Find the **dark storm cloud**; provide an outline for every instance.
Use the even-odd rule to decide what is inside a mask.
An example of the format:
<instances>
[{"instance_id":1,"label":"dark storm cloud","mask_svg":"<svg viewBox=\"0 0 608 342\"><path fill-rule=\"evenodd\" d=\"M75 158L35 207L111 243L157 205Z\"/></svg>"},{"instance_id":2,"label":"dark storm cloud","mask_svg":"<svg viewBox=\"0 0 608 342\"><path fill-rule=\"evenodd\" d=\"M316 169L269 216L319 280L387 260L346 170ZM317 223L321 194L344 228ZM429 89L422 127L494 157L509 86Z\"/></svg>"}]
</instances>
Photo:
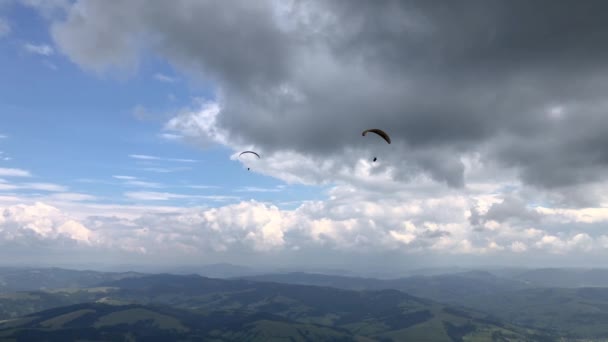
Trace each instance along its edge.
<instances>
[{"instance_id":1,"label":"dark storm cloud","mask_svg":"<svg viewBox=\"0 0 608 342\"><path fill-rule=\"evenodd\" d=\"M517 169L523 182L542 188L552 189L603 180L608 162L606 101L608 42L608 3L601 1L570 2L509 0L497 1L305 1L285 2L237 1L225 2L184 0L172 2L117 1L79 1L65 21L54 24L53 33L60 48L79 64L95 68L131 62L138 52L131 42L143 42L181 68L215 80L223 109L217 121L234 142L254 145L268 153L290 150L315 158L329 158L349 166L361 155L344 153L347 148L357 148L368 154L387 154L389 163L402 172L394 174L395 179L410 179L412 168L456 188L464 185L462 154L484 150L483 158L499 162L504 167ZM371 139L361 139L361 130L374 127L386 128L394 142L389 148Z\"/></svg>"}]
</instances>

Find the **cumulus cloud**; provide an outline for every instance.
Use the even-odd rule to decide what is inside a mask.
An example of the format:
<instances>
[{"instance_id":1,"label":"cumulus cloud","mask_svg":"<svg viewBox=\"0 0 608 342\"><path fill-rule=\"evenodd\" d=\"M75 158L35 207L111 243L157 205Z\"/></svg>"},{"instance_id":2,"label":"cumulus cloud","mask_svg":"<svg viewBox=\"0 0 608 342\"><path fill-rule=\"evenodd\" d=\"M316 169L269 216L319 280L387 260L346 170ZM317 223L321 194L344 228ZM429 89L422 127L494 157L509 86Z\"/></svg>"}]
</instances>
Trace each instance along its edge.
<instances>
[{"instance_id":1,"label":"cumulus cloud","mask_svg":"<svg viewBox=\"0 0 608 342\"><path fill-rule=\"evenodd\" d=\"M42 203L36 203L33 205L16 205L7 207L3 209L3 214L0 218L0 233L2 237L0 242L5 244L13 240L20 242L25 239L42 240L56 240L65 237L72 240L83 243L92 243L95 239L94 233L56 208Z\"/></svg>"},{"instance_id":2,"label":"cumulus cloud","mask_svg":"<svg viewBox=\"0 0 608 342\"><path fill-rule=\"evenodd\" d=\"M425 197L401 190L395 196L375 197L374 192L349 186L338 186L330 190L326 200L306 201L292 209L283 209L273 204L253 200L237 202L238 198L215 196L196 196L159 192L133 192L124 195L136 200L158 202L180 199L196 199L222 202L228 200L234 203L213 207L190 208L107 205L78 202L93 200L85 195L56 193L52 198L56 206L34 202L30 204L6 205L4 219L0 225L0 243L17 240L24 244L36 243L48 246L70 243L92 251L103 250L147 256L148 260L161 260L169 249L175 262L184 262L194 257L211 257L245 263L255 260L280 256L286 260L292 258L320 262L331 256L352 261L364 256L369 261L380 262L388 253L396 260L424 259L429 255L446 263L467 256L496 256L505 262L545 255L575 257L581 253L598 253L599 258L587 262L600 262L606 254L608 237L602 229L594 229L595 222L576 222L574 217L557 225L555 220L565 220L561 213L539 211L535 220L486 220L483 232L472 229L467 212L478 199L474 194L447 194ZM494 204L480 206L480 215L487 216ZM0 203L20 201L24 199L6 197Z\"/></svg>"}]
</instances>

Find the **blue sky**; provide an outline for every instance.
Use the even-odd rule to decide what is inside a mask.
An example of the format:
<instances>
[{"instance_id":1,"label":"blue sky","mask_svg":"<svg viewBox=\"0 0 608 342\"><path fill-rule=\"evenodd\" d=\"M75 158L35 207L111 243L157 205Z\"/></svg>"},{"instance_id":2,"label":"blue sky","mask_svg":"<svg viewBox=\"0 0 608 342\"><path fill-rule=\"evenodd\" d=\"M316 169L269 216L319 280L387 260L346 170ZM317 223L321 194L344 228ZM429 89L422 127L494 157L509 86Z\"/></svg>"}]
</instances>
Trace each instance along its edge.
<instances>
[{"instance_id":1,"label":"blue sky","mask_svg":"<svg viewBox=\"0 0 608 342\"><path fill-rule=\"evenodd\" d=\"M223 146L197 147L187 143L167 140L161 137L163 125L172 113L190 104L193 97L213 99L214 90L211 83L206 87L173 70L166 62L154 56L144 56L136 71L126 77L116 73L102 74L84 71L55 49L48 31L48 22L34 9L16 5L10 9L11 35L0 41L0 65L3 80L0 84L1 131L6 137L0 141L1 151L11 159L2 161L2 167L28 170L32 175L31 181L60 184L70 191L92 195L102 202L123 203L146 203L142 198L130 198L124 193L141 192L153 192L192 196L220 196L226 199L215 200L207 198L164 199L163 204L213 206L250 199L272 202L282 206L293 206L289 202L318 198L318 190L303 186L287 186L284 182L246 170L245 166L229 157L235 152ZM47 47L50 51L36 52L27 49L28 44L40 48ZM138 106L148 113L146 118L138 118L137 111ZM23 190L23 194L36 191Z\"/></svg>"}]
</instances>

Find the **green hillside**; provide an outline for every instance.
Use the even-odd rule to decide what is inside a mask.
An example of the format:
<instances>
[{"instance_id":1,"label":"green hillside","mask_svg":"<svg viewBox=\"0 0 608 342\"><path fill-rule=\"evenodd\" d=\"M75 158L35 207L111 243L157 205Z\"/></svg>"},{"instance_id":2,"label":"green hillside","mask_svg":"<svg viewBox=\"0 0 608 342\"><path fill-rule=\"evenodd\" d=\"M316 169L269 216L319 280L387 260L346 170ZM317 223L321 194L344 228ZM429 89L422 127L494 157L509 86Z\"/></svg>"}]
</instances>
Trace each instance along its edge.
<instances>
[{"instance_id":1,"label":"green hillside","mask_svg":"<svg viewBox=\"0 0 608 342\"><path fill-rule=\"evenodd\" d=\"M89 303L44 311L19 319L0 323L0 339L4 341L71 341L76 340L99 341L352 341L356 340L365 341L366 339L357 337L346 331L308 324L292 322L280 317L262 313L253 313L233 311L219 311L208 313L174 309L166 307L133 305L119 306Z\"/></svg>"},{"instance_id":2,"label":"green hillside","mask_svg":"<svg viewBox=\"0 0 608 342\"><path fill-rule=\"evenodd\" d=\"M490 313L499 319L517 324L538 328L554 330L559 333L575 337L600 338L608 341L608 288L578 288L574 289L554 288L539 288L508 292L497 295L491 295L473 297L468 299L467 306Z\"/></svg>"},{"instance_id":3,"label":"green hillside","mask_svg":"<svg viewBox=\"0 0 608 342\"><path fill-rule=\"evenodd\" d=\"M531 341L552 340L548 335L502 323L497 320L489 320L482 314L453 308L395 290L369 291L352 291L333 288L235 280L212 279L196 276L155 275L138 278L131 278L107 283L103 291L98 290L46 293L38 298L50 304L57 303L48 299L58 295L67 300L98 302L106 310L121 313L93 319L84 319L94 314L86 310L90 306L70 307L65 313L62 307L50 312L53 316L41 321L31 322L31 315L24 318L30 329L34 323L40 325L37 330L67 328L74 322L82 322L82 328L102 331L118 322L130 326L140 324L138 317L145 321L152 321L159 328L170 328L182 334L191 327L183 317L177 314L183 312L244 312L250 315L270 315L270 321L288 322L289 326L269 330L293 333L293 324L303 325L312 334L322 328L322 334L339 332L351 336L360 336L379 341L423 340L430 337L435 341L466 341L485 340L508 341ZM241 326L224 336L243 338L252 331L259 331L256 336L271 338L266 329L278 325L261 320L245 329ZM134 304L157 308L154 313L133 309ZM27 293L35 298L36 292ZM4 323L14 325L15 320ZM15 300L13 304L17 306L20 300ZM109 303L115 305L104 305L100 303Z\"/></svg>"}]
</instances>

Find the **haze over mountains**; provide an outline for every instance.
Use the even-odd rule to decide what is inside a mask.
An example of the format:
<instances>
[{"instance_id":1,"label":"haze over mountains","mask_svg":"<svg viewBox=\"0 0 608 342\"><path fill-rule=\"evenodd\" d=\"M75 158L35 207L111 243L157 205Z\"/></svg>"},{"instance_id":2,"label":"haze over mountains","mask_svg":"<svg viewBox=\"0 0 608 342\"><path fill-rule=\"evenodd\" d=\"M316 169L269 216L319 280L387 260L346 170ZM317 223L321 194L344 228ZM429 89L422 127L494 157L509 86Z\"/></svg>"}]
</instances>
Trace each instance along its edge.
<instances>
[{"instance_id":1,"label":"haze over mountains","mask_svg":"<svg viewBox=\"0 0 608 342\"><path fill-rule=\"evenodd\" d=\"M393 279L380 279L297 272L247 275L251 270L231 265L212 265L210 269L227 268L232 270L243 269L245 273L233 278L215 279L197 275L83 271L54 268L0 268L0 337L7 340L28 341L46 340L60 341L68 336L96 340L129 338L145 341L166 339L236 341L262 341L275 338L292 338L297 341L400 341L409 339L435 341L556 341L563 337L601 340L608 337L608 269L508 269L459 271L429 275L417 275Z\"/></svg>"}]
</instances>

